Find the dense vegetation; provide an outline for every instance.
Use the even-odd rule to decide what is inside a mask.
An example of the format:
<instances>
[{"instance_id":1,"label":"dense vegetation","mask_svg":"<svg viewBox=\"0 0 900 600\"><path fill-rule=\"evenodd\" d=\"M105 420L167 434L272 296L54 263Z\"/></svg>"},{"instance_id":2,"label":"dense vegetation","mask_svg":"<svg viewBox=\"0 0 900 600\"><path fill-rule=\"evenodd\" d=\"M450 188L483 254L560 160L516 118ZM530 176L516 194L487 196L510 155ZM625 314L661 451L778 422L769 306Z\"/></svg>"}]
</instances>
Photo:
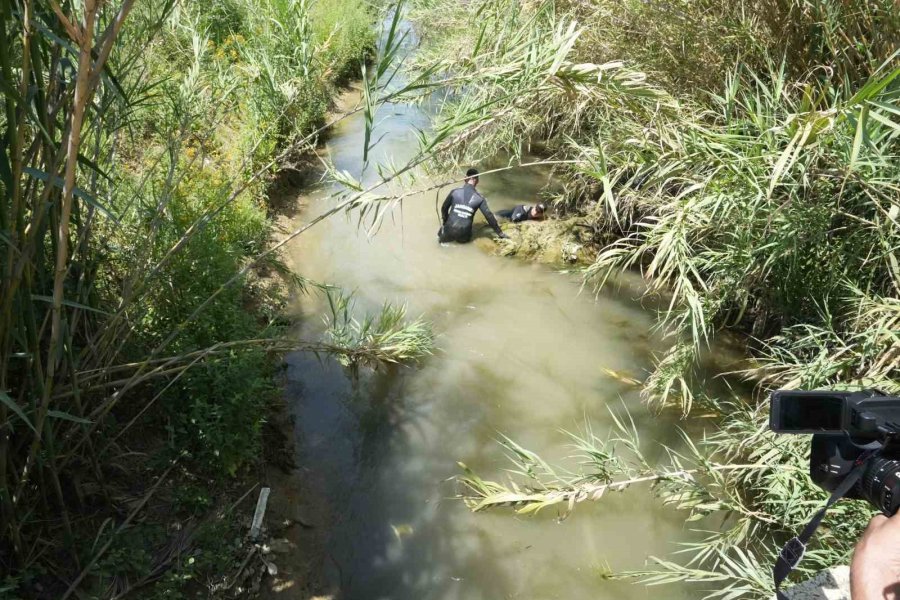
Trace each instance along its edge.
<instances>
[{"instance_id":1,"label":"dense vegetation","mask_svg":"<svg viewBox=\"0 0 900 600\"><path fill-rule=\"evenodd\" d=\"M465 124L472 133L451 159L468 162L508 150L515 159L540 139L566 189L553 198L559 211L577 214L593 231L600 254L585 276L599 286L617 269L641 269L650 292L671 300L659 320L673 343L644 384L647 399L661 409L673 406L688 418L696 408L721 414L720 427L661 466L646 463L626 415L610 441L590 433L576 438L584 459L581 476L563 476L527 450L507 444L526 479L517 485L488 482L468 473L472 506L481 509L514 502L525 512L556 504L569 506L639 482L656 482L654 489L667 501L691 511L708 537L676 560L661 560L644 577L653 582L681 580L709 582L710 595L771 597L770 565L779 546L805 523L824 496L806 477L807 438L779 439L765 430L765 392L774 387L876 387L888 392L900 392L900 203L900 17L892 0L853 2L810 0L640 2L483 0L466 6L444 0L422 0L416 8L428 25L419 65L452 74L459 84L442 111L443 123ZM723 330L744 335L753 361L743 375L757 385L755 398L711 391L697 367ZM802 567L808 572L845 560L870 512L866 504L845 502L834 511Z\"/></svg>"},{"instance_id":2,"label":"dense vegetation","mask_svg":"<svg viewBox=\"0 0 900 600\"><path fill-rule=\"evenodd\" d=\"M159 581L148 593L177 598L186 581L207 572L213 585L233 585L224 572L235 550L229 530L240 525L222 504L237 473L259 460L262 429L270 403L277 397L275 351L298 346L280 337L279 310L291 279L268 248L272 215L265 196L273 176L313 146L338 82L358 71L373 43L370 8L360 0L217 0L213 2L4 1L0 3L0 88L4 102L0 123L0 559L1 597L67 597L75 591L95 597L116 595ZM283 282L262 277L267 273L285 275Z\"/></svg>"},{"instance_id":3,"label":"dense vegetation","mask_svg":"<svg viewBox=\"0 0 900 600\"><path fill-rule=\"evenodd\" d=\"M514 159L540 139L564 186L553 202L591 226L600 253L585 275L599 286L618 268L641 268L653 293L672 299L660 320L673 343L645 383L647 398L660 408L721 413L720 427L663 464L650 464L625 414L611 440L588 431L575 442L585 459L580 476L563 474L513 442L506 444L527 478L519 487L466 476L476 510L512 502L525 511L598 499L606 492L650 481L661 496L713 531L684 555L640 574L648 581L701 580L721 596L770 596L768 571L775 549L805 521L822 496L806 477L807 441L776 438L764 430L764 392L774 386L876 387L897 392L900 360L900 203L900 71L897 54L900 20L893 1L792 0L676 2L421 0L415 11L429 22L415 77L395 83L401 45L396 18L364 84L365 155L375 140L376 109L389 98L428 98L439 85L449 92L438 124L422 138L421 152L401 167L379 166L379 182L366 187L346 173L329 172L345 188L331 212L360 207L371 229L404 196L375 195L382 181L399 179L436 154L451 163L510 153ZM264 415L277 394L272 379L278 351L299 347L338 353L348 367L414 357L426 350L430 334L421 320L406 328L403 312L387 305L378 319L353 320L348 299L331 293L331 341L311 345L284 339L278 311L287 290L266 273L298 286L311 284L288 274L273 251L266 193L275 172L290 166L315 144L337 83L357 70L372 44L369 8L361 0L73 1L0 0L0 89L5 103L0 118L0 540L1 594L14 597L110 596L141 588L149 595L179 597L201 573L221 595L236 583L224 575L235 552L232 481L259 457ZM754 362L744 375L757 385L757 399L710 392L697 369L713 341L726 329L745 335ZM807 572L844 560L869 514L866 505L843 502L828 521L804 566Z\"/></svg>"}]
</instances>

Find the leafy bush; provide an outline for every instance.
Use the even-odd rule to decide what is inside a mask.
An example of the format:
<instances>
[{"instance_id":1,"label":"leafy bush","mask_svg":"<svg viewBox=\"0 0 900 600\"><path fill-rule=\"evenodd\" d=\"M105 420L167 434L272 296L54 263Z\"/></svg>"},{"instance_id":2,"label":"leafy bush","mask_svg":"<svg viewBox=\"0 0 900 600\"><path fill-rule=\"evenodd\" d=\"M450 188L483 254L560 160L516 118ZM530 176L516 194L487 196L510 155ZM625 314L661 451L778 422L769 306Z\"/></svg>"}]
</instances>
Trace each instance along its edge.
<instances>
[{"instance_id":1,"label":"leafy bush","mask_svg":"<svg viewBox=\"0 0 900 600\"><path fill-rule=\"evenodd\" d=\"M243 351L193 369L183 378L177 388L170 391L166 397L166 412L170 415L171 447L174 454L186 452L202 466L216 474L223 472L233 476L240 467L259 456L261 426L274 400L278 398L279 389L274 382L269 358L263 353Z\"/></svg>"},{"instance_id":2,"label":"leafy bush","mask_svg":"<svg viewBox=\"0 0 900 600\"><path fill-rule=\"evenodd\" d=\"M340 75L359 68L363 49L371 45L369 8L356 0L328 2L336 14L314 13L310 3L292 0L233 0L180 3L156 0L145 2L62 3L55 12L47 3L0 2L0 89L7 107L0 116L0 273L0 562L6 575L0 590L29 597L55 597L104 594L111 579L138 581L152 569L145 529L132 532L126 544L118 526L132 509L132 498L155 493L156 486L197 471L220 485L259 457L260 431L269 403L276 395L272 377L278 361L273 351L287 348L271 318L281 301L280 291L248 286L272 232L266 195L270 175L315 142L314 130L322 121Z\"/></svg>"},{"instance_id":3,"label":"leafy bush","mask_svg":"<svg viewBox=\"0 0 900 600\"><path fill-rule=\"evenodd\" d=\"M338 82L359 74L354 68L371 53L371 24L367 17L366 4L361 0L318 0L312 6L312 27L315 38L324 48L323 57L319 59L324 66L324 70Z\"/></svg>"}]
</instances>

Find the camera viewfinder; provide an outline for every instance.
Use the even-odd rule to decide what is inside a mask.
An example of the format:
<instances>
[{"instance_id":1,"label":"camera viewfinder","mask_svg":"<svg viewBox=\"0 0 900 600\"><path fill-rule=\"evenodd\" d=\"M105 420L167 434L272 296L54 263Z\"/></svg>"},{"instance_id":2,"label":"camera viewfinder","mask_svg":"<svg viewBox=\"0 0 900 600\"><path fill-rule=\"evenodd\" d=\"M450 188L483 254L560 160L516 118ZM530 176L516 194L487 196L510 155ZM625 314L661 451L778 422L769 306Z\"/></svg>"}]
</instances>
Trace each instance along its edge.
<instances>
[{"instance_id":1,"label":"camera viewfinder","mask_svg":"<svg viewBox=\"0 0 900 600\"><path fill-rule=\"evenodd\" d=\"M845 398L839 394L799 392L793 391L778 391L773 394L770 416L770 426L773 431L780 433L840 433L844 428Z\"/></svg>"}]
</instances>

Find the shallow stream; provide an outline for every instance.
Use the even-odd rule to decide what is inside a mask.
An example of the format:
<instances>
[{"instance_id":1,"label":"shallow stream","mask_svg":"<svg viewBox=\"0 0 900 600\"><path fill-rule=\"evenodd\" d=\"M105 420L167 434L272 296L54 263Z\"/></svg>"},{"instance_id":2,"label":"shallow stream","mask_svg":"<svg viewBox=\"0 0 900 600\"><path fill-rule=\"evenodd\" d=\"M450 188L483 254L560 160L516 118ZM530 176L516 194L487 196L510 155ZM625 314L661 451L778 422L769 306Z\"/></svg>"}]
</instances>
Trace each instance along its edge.
<instances>
[{"instance_id":1,"label":"shallow stream","mask_svg":"<svg viewBox=\"0 0 900 600\"><path fill-rule=\"evenodd\" d=\"M643 568L649 555L669 556L688 535L684 514L662 507L645 486L609 496L598 503L580 506L569 519L558 523L554 508L536 517L517 517L507 510L472 515L457 498L458 460L490 478L502 478L510 465L496 441L502 433L551 460L566 459L571 441L562 430L578 431L588 420L598 434L612 426L607 407L628 407L648 445L678 441L675 421L649 413L634 389L607 374L605 368L640 379L650 367L652 351L662 348L651 332L655 315L625 292L610 288L597 297L581 290L580 276L490 253L488 240L466 245L441 246L436 242L437 221L434 192L409 197L370 239L352 216L336 215L302 234L289 251L292 267L305 276L355 292L358 310L377 310L384 300L408 305L410 315L425 315L438 334L436 353L418 366L364 373L356 380L337 363L298 353L288 357L287 393L296 421L299 463L318 478L329 505L327 578L340 598L412 600L587 599L688 598L687 590L674 586L651 588L603 579L604 571ZM369 161L401 163L416 151L415 128L428 127L428 115L417 107L390 105L379 111L377 137L384 135ZM494 211L533 201L549 175L544 170L521 169L483 178L479 187ZM361 113L336 125L326 148L336 167L372 182L375 169L362 173L364 120ZM298 334L310 340L322 335L323 299L313 294L297 298ZM298 225L334 205L325 186L302 195ZM476 229L489 238L488 226L477 216Z\"/></svg>"}]
</instances>

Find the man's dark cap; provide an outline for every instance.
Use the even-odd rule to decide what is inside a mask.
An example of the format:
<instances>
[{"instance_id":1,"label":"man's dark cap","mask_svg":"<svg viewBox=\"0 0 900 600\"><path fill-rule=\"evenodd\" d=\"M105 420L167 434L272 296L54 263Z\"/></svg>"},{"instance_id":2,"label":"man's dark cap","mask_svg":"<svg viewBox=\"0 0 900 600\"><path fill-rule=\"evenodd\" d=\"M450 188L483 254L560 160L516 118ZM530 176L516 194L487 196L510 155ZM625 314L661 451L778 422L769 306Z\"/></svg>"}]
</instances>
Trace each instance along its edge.
<instances>
[{"instance_id":1,"label":"man's dark cap","mask_svg":"<svg viewBox=\"0 0 900 600\"><path fill-rule=\"evenodd\" d=\"M473 177L477 177L479 175L479 171L475 168L471 168L467 170L466 175L467 178Z\"/></svg>"},{"instance_id":2,"label":"man's dark cap","mask_svg":"<svg viewBox=\"0 0 900 600\"><path fill-rule=\"evenodd\" d=\"M546 211L546 207L544 203L540 203L536 205L536 209L540 212L542 213Z\"/></svg>"}]
</instances>

